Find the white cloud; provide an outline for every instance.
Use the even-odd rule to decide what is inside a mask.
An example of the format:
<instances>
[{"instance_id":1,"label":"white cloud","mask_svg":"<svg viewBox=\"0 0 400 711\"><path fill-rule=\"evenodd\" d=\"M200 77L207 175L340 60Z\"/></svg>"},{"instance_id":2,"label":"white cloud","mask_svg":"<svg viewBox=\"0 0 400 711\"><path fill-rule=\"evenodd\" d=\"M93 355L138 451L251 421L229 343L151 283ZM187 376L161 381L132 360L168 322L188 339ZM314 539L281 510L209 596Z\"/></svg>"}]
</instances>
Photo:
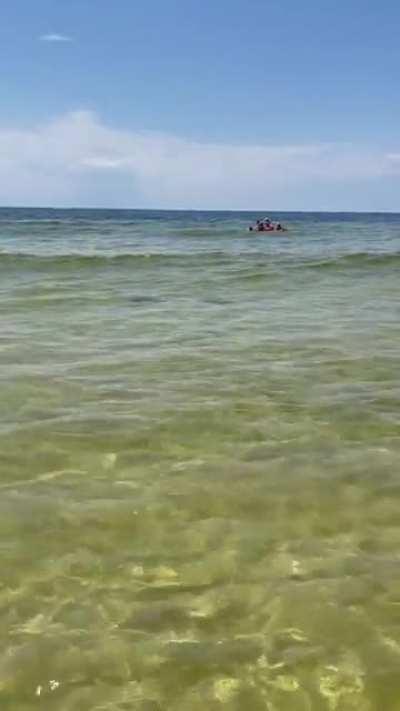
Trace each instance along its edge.
<instances>
[{"instance_id":1,"label":"white cloud","mask_svg":"<svg viewBox=\"0 0 400 711\"><path fill-rule=\"evenodd\" d=\"M57 43L58 42L71 42L72 38L68 36L56 33L49 33L41 36L40 39L41 41Z\"/></svg>"},{"instance_id":2,"label":"white cloud","mask_svg":"<svg viewBox=\"0 0 400 711\"><path fill-rule=\"evenodd\" d=\"M391 205L362 203L363 194L371 197L371 189L365 190L366 185L381 186L381 196L388 194L384 191L385 181L397 179L400 174L400 163L392 158L397 154L385 154L375 147L358 148L349 144L281 145L238 145L196 141L160 133L120 130L106 126L93 112L76 111L30 130L14 130L0 129L0 204L85 206L206 208L237 209L261 209L265 207L281 209L390 209Z\"/></svg>"}]
</instances>

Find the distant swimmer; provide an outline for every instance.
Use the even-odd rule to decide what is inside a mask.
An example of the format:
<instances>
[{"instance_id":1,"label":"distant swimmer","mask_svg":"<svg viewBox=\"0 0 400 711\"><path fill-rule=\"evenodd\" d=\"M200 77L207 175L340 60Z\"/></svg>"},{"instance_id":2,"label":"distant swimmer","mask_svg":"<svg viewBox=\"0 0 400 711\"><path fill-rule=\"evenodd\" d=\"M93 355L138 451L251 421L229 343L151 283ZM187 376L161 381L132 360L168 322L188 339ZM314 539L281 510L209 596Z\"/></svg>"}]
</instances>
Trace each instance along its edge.
<instances>
[{"instance_id":1,"label":"distant swimmer","mask_svg":"<svg viewBox=\"0 0 400 711\"><path fill-rule=\"evenodd\" d=\"M263 221L259 220L257 220L256 223L256 230L261 232L265 230L265 226Z\"/></svg>"},{"instance_id":2,"label":"distant swimmer","mask_svg":"<svg viewBox=\"0 0 400 711\"><path fill-rule=\"evenodd\" d=\"M280 231L286 231L286 227L285 229L280 222L275 224L268 218L264 218L263 220L257 220L255 226L250 226L249 231L265 232Z\"/></svg>"}]
</instances>

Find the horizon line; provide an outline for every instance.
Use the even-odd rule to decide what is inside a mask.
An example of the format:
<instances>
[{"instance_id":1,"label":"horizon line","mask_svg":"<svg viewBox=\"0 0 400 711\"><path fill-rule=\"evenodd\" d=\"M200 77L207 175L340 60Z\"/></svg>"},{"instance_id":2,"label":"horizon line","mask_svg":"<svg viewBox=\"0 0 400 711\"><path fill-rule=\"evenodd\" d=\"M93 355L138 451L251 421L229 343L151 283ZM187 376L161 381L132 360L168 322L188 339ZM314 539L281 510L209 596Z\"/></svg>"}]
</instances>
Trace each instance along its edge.
<instances>
[{"instance_id":1,"label":"horizon line","mask_svg":"<svg viewBox=\"0 0 400 711\"><path fill-rule=\"evenodd\" d=\"M65 211L80 210L95 211L93 210L114 211L131 211L154 212L183 212L246 213L282 213L289 214L293 213L300 214L363 214L386 215L400 215L400 210L375 210L323 209L271 209L265 208L259 209L205 208L188 208L122 207L74 206L76 207L32 205L0 205L0 210L61 210Z\"/></svg>"}]
</instances>

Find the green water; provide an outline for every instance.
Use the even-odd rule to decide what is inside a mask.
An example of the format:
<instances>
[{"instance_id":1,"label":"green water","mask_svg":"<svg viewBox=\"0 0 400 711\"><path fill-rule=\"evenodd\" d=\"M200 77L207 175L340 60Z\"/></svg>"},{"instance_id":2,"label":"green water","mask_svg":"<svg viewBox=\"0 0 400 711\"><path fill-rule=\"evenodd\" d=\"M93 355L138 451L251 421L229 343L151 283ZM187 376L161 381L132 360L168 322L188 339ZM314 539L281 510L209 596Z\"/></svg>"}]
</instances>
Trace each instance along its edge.
<instances>
[{"instance_id":1,"label":"green water","mask_svg":"<svg viewBox=\"0 0 400 711\"><path fill-rule=\"evenodd\" d=\"M0 211L0 633L0 709L6 711L254 711L400 711L400 499L399 312L400 216L283 215L291 230L282 237L249 235L245 229L251 218L245 215L202 213L61 213Z\"/></svg>"}]
</instances>

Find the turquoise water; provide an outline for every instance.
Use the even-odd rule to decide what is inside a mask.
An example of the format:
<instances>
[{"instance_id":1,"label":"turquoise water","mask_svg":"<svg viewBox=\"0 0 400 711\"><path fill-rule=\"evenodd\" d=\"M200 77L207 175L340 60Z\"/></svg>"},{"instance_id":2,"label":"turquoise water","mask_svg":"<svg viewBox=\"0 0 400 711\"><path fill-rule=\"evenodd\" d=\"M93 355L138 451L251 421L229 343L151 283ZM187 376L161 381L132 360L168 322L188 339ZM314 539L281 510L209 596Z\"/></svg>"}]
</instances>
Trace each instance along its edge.
<instances>
[{"instance_id":1,"label":"turquoise water","mask_svg":"<svg viewBox=\"0 0 400 711\"><path fill-rule=\"evenodd\" d=\"M400 328L400 215L279 214L290 230L284 235L247 233L247 226L262 214L6 210L0 210L0 634L0 706L3 711L201 711L260 711L400 711L400 480Z\"/></svg>"}]
</instances>

